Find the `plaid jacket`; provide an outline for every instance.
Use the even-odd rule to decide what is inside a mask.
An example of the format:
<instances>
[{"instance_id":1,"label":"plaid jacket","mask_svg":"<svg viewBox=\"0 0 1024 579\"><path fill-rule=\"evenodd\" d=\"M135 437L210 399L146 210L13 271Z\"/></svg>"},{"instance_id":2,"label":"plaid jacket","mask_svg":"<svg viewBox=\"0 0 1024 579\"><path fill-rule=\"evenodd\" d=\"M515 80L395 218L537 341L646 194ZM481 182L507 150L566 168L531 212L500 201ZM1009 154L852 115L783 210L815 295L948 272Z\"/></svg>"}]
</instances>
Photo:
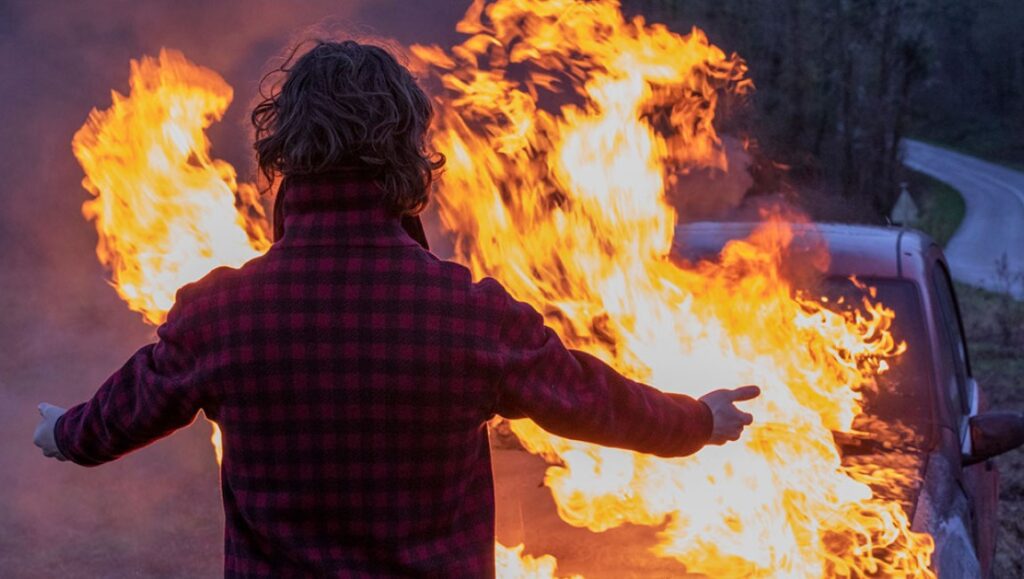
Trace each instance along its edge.
<instances>
[{"instance_id":1,"label":"plaid jacket","mask_svg":"<svg viewBox=\"0 0 1024 579\"><path fill-rule=\"evenodd\" d=\"M386 577L391 576L485 577L494 575L494 501L486 421L494 416L528 417L555 434L665 456L692 454L708 441L712 418L706 405L685 396L670 396L622 377L593 356L566 349L533 308L512 298L493 278L474 283L468 270L425 252L375 200L378 194L372 185L309 180L289 185L284 206L284 236L267 253L238 269L221 268L181 290L156 343L142 348L85 403L69 409L55 427L60 452L76 463L89 466L111 461L191 423L201 408L223 431L222 491L226 516L225 576L288 576Z\"/></svg>"}]
</instances>

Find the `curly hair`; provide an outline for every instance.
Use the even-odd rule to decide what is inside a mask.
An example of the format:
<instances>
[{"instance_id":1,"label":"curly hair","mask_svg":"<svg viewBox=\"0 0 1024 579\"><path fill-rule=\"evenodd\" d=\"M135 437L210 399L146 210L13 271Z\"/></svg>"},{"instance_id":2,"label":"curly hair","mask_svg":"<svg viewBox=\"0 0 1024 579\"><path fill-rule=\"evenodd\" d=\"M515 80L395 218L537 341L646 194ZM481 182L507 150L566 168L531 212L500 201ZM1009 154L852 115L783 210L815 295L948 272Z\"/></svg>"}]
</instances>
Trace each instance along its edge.
<instances>
[{"instance_id":1,"label":"curly hair","mask_svg":"<svg viewBox=\"0 0 1024 579\"><path fill-rule=\"evenodd\" d=\"M444 156L427 150L426 134L434 114L430 100L417 84L411 73L383 48L351 41L335 42L316 40L313 47L296 60L297 46L281 67L264 76L264 82L278 73L285 73L284 81L265 95L261 84L261 100L250 116L255 130L255 147L258 169L270 184L278 178L346 171L369 175L383 189L383 202L398 215L416 215L427 205L430 187L436 172L445 164Z\"/></svg>"}]
</instances>

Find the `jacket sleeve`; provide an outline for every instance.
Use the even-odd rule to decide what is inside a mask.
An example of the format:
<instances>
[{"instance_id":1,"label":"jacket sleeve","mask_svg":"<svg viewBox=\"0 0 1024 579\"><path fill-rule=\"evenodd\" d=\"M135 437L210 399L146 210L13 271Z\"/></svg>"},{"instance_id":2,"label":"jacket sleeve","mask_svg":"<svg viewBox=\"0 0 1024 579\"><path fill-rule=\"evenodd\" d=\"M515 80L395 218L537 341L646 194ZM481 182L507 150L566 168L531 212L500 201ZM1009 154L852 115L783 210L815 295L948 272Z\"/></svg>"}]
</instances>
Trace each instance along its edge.
<instances>
[{"instance_id":1,"label":"jacket sleeve","mask_svg":"<svg viewBox=\"0 0 1024 579\"><path fill-rule=\"evenodd\" d=\"M696 452L708 442L712 429L712 414L704 403L684 395L668 394L624 377L598 359L586 353L567 349L553 331L544 325L542 317L531 306L515 300L499 288L506 302L498 346L503 360L503 378L499 386L497 413L507 418L530 418L544 429L559 436L666 457L684 456Z\"/></svg>"},{"instance_id":2,"label":"jacket sleeve","mask_svg":"<svg viewBox=\"0 0 1024 579\"><path fill-rule=\"evenodd\" d=\"M58 448L64 456L80 465L93 466L114 460L129 452L149 444L192 422L203 404L203 397L196 379L196 359L191 352L185 318L177 302L169 313L167 321L157 329L159 341L141 348L115 373L104 383L90 400L69 409L56 423L54 435Z\"/></svg>"}]
</instances>

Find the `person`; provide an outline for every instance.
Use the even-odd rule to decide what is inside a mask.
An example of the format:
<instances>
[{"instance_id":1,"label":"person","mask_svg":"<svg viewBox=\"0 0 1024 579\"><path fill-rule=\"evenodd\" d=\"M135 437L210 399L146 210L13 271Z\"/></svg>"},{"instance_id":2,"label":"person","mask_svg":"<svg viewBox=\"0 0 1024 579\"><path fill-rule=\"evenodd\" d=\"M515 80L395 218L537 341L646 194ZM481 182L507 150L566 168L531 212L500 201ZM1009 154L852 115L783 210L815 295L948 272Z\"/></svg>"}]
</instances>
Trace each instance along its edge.
<instances>
[{"instance_id":1,"label":"person","mask_svg":"<svg viewBox=\"0 0 1024 579\"><path fill-rule=\"evenodd\" d=\"M684 457L707 445L737 440L753 417L733 404L759 395L756 386L714 391L700 399L665 393L625 378L592 355L567 349L532 307L516 300L494 279L473 280L468 269L430 254L413 217L426 206L433 177L444 159L426 149L433 107L408 70L384 49L358 42L320 42L293 61L281 87L253 110L258 167L268 179L283 178L275 208L275 242L267 253L237 269L220 268L180 290L155 343L142 348L102 385L91 400L66 410L43 404L35 439L45 455L90 467L111 461L190 424L201 409L223 429L222 493L226 519L224 574L229 577L305 575L386 577L391 576L481 577L494 576L494 497L486 423L495 416L529 418L554 435L666 457Z\"/></svg>"}]
</instances>

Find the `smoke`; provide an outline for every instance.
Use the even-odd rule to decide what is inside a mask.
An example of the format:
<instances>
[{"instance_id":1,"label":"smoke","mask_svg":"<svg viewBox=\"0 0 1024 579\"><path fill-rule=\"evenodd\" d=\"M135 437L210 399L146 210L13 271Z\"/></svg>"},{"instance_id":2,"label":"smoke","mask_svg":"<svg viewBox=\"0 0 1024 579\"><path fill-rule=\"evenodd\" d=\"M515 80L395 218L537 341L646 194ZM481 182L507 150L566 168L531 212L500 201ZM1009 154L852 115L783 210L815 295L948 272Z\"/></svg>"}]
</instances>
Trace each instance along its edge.
<instances>
[{"instance_id":1,"label":"smoke","mask_svg":"<svg viewBox=\"0 0 1024 579\"><path fill-rule=\"evenodd\" d=\"M316 35L392 38L401 43L451 44L457 37L454 26L470 2L414 2L398 0L301 0L287 3L267 0L115 0L84 2L7 1L0 3L0 108L4 127L0 134L0 438L0 566L6 576L212 576L220 573L222 528L216 470L206 424L199 424L142 452L98 469L86 470L44 459L30 443L39 400L69 406L87 398L135 349L153 339L153 330L119 300L94 256L96 232L81 216L83 174L70 151L70 140L93 107L109 107L111 89L127 92L128 60L169 47L181 49L191 61L218 71L235 90L235 99L224 120L210 130L215 155L234 164L243 180L255 180L247 117L262 75L295 41ZM718 190L716 198L672 198L690 219L716 215L734 206L748 186L742 150L730 147L730 174L691 175L684 184L687 191ZM430 235L441 255L451 253L442 236ZM428 230L439 231L436 214L425 215Z\"/></svg>"},{"instance_id":2,"label":"smoke","mask_svg":"<svg viewBox=\"0 0 1024 579\"><path fill-rule=\"evenodd\" d=\"M667 189L666 196L670 204L676 208L681 221L689 222L721 220L728 217L733 217L743 203L747 192L753 184L753 180L748 170L752 161L750 154L745 150L742 142L732 137L722 137L723 147L728 163L727 171L716 169L698 169L676 177Z\"/></svg>"},{"instance_id":3,"label":"smoke","mask_svg":"<svg viewBox=\"0 0 1024 579\"><path fill-rule=\"evenodd\" d=\"M286 3L263 0L108 0L104 2L44 2L0 1L0 152L0 441L0 566L6 577L71 576L214 576L220 573L222 529L217 475L207 425L199 424L142 452L98 469L86 470L44 459L30 443L39 400L69 406L87 398L136 348L151 340L154 332L117 299L94 255L96 233L79 210L87 195L81 186L82 173L71 153L69 142L92 108L110 106L110 89L127 92L128 60L169 47L181 49L192 61L220 72L235 89L235 99L224 120L210 131L215 155L234 164L245 181L254 178L247 116L261 76L291 43L312 34L390 37L405 45L415 42L449 43L467 2L420 3L395 0L304 0Z\"/></svg>"}]
</instances>

